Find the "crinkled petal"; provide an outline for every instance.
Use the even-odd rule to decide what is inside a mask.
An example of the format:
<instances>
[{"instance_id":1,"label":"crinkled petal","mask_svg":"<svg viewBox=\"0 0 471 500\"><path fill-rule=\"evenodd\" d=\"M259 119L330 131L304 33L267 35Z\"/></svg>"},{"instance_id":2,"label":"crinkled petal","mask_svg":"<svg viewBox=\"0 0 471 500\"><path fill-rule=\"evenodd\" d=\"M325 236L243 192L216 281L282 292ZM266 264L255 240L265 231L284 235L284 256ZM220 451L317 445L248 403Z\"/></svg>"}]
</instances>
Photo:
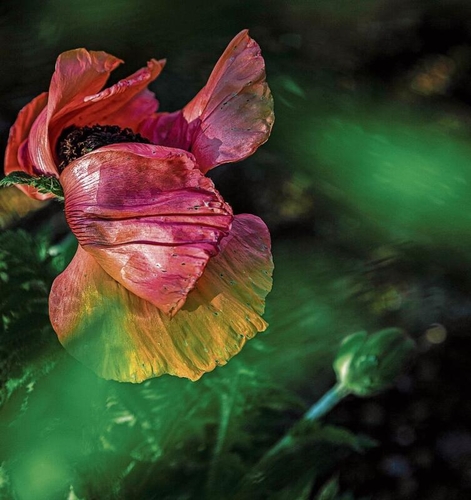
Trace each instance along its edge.
<instances>
[{"instance_id":1,"label":"crinkled petal","mask_svg":"<svg viewBox=\"0 0 471 500\"><path fill-rule=\"evenodd\" d=\"M222 241L220 253L210 261L196 288L189 294L187 302L174 318L170 318L148 302L135 296L105 273L89 253L80 248L69 266L54 282L50 296L50 315L53 326L61 342L70 353L102 377L115 380L137 382L166 373L195 380L218 365L224 364L241 349L245 342L268 325L262 318L265 297L271 288L272 263L268 230L261 220L251 215L240 215L235 217L230 234Z\"/></svg>"},{"instance_id":2,"label":"crinkled petal","mask_svg":"<svg viewBox=\"0 0 471 500\"><path fill-rule=\"evenodd\" d=\"M7 175L15 171L22 171L30 175L37 175L32 161L29 154L28 141L28 136L31 129L32 125L39 115L46 108L48 97L48 93L44 92L35 98L20 111L16 120L10 130L5 156L5 174ZM34 188L23 185L16 186L33 199L44 200L53 197L53 195L41 194Z\"/></svg>"},{"instance_id":3,"label":"crinkled petal","mask_svg":"<svg viewBox=\"0 0 471 500\"><path fill-rule=\"evenodd\" d=\"M249 156L268 139L274 121L273 100L265 78L265 66L258 44L248 36L248 31L244 30L233 39L217 63L205 86L190 103L185 106L182 111L169 114L158 114L142 123L140 127L141 133L156 143L188 150L194 154L202 171L206 172L212 168L223 163L239 161Z\"/></svg>"},{"instance_id":4,"label":"crinkled petal","mask_svg":"<svg viewBox=\"0 0 471 500\"><path fill-rule=\"evenodd\" d=\"M191 155L182 151L145 144L112 145L95 151L71 163L64 171L60 179L64 190L66 218L71 229L84 249L93 256L106 272L133 293L147 300L169 315L175 314L183 305L189 292L203 272L208 260L218 252L219 241L229 232L233 216L230 208L215 189L213 183L196 168Z\"/></svg>"}]
</instances>

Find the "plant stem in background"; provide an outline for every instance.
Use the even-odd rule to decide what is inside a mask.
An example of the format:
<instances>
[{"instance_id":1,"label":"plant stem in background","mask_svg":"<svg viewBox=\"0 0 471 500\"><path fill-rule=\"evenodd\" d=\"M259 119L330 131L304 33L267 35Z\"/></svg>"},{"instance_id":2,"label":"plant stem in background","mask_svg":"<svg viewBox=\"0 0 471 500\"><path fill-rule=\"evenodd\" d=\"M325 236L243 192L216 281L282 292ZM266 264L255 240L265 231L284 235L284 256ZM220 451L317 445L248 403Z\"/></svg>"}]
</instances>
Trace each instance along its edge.
<instances>
[{"instance_id":1,"label":"plant stem in background","mask_svg":"<svg viewBox=\"0 0 471 500\"><path fill-rule=\"evenodd\" d=\"M317 402L313 404L310 408L305 414L303 418L307 420L312 421L317 420L322 417L326 414L335 406L346 396L350 394L350 390L338 382L337 384L324 394Z\"/></svg>"},{"instance_id":2,"label":"plant stem in background","mask_svg":"<svg viewBox=\"0 0 471 500\"><path fill-rule=\"evenodd\" d=\"M293 431L303 422L312 422L319 419L325 415L345 397L350 394L350 390L338 382L329 390L315 403L309 409L295 426L291 428L283 438L282 438L270 449L262 460L266 457L272 457L280 450L292 444L293 438Z\"/></svg>"}]
</instances>

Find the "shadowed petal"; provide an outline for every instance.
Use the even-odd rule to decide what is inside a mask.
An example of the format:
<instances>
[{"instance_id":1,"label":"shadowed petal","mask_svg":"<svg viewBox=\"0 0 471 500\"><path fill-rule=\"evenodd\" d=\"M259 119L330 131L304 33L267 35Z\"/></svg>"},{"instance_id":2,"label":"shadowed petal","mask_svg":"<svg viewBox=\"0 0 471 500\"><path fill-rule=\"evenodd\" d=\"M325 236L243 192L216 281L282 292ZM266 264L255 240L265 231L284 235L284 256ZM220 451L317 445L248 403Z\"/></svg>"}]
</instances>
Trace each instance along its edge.
<instances>
[{"instance_id":1,"label":"shadowed petal","mask_svg":"<svg viewBox=\"0 0 471 500\"><path fill-rule=\"evenodd\" d=\"M53 326L61 342L70 353L101 376L108 379L137 382L166 373L195 380L218 365L224 364L241 349L245 341L266 328L267 324L260 316L264 309L264 300L271 287L272 265L268 230L261 220L252 215L240 215L235 217L231 232L221 243L221 252L210 261L196 288L190 293L184 307L172 319L148 302L132 294L103 271L90 254L80 248L69 266L54 282L50 296L50 315Z\"/></svg>"},{"instance_id":2,"label":"shadowed petal","mask_svg":"<svg viewBox=\"0 0 471 500\"><path fill-rule=\"evenodd\" d=\"M95 151L71 163L64 171L60 179L64 190L66 218L71 229L84 249L93 256L106 272L130 291L152 303L165 313L173 315L182 307L190 290L201 275L210 257L217 255L219 242L229 231L232 220L232 211L215 189L213 183L197 169L190 154L181 151L145 144L112 145Z\"/></svg>"},{"instance_id":3,"label":"shadowed petal","mask_svg":"<svg viewBox=\"0 0 471 500\"><path fill-rule=\"evenodd\" d=\"M7 175L14 171L22 171L30 175L37 175L34 169L32 161L29 154L28 143L28 136L33 123L41 112L46 106L49 95L45 92L35 98L20 111L14 125L11 127L5 155L5 174ZM43 200L54 197L53 195L41 194L34 188L23 185L16 186L33 199Z\"/></svg>"},{"instance_id":4,"label":"shadowed petal","mask_svg":"<svg viewBox=\"0 0 471 500\"><path fill-rule=\"evenodd\" d=\"M61 131L57 127L54 134L52 127L60 121L65 115L80 108L83 104L85 97L91 93L98 92L106 82L111 71L123 61L102 51L88 51L84 49L77 49L62 53L57 59L49 90L49 99L46 107L38 117L32 126L29 136L29 143L28 147L32 162L37 173L41 175L59 175L53 149L55 141Z\"/></svg>"},{"instance_id":5,"label":"shadowed petal","mask_svg":"<svg viewBox=\"0 0 471 500\"><path fill-rule=\"evenodd\" d=\"M169 114L158 114L142 123L139 131L155 143L189 150L194 154L203 173L223 163L239 161L249 156L268 139L274 120L272 96L265 80L265 66L258 44L248 36L248 31L244 30L233 39L217 63L205 86L190 103L185 106L182 111Z\"/></svg>"}]
</instances>

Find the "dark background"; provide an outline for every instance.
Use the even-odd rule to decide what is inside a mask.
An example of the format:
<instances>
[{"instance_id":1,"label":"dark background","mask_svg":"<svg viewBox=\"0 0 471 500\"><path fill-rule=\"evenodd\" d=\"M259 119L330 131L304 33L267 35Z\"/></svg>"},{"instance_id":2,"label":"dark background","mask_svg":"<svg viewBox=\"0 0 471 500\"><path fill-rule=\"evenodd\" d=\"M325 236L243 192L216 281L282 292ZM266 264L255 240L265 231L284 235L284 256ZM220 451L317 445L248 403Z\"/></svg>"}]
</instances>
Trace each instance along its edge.
<instances>
[{"instance_id":1,"label":"dark background","mask_svg":"<svg viewBox=\"0 0 471 500\"><path fill-rule=\"evenodd\" d=\"M470 298L471 199L471 4L466 1L360 0L222 1L212 4L177 0L33 1L2 2L0 9L0 138L2 151L19 109L48 87L58 53L77 47L108 51L127 62L112 75L113 82L137 70L151 57L168 59L164 72L152 86L164 112L179 109L203 86L215 62L233 36L246 27L261 46L275 102L276 123L270 140L254 156L238 165L221 166L211 176L236 213L248 212L261 216L271 229L276 270L274 289L267 302L268 332L250 343L239 357L195 384L161 378L138 390L162 395L171 403L182 432L165 428L172 411L164 405L159 424L145 424L154 405L134 387L98 381L85 369L63 355L47 322L47 310L31 309L15 340L4 334L2 370L3 398L0 491L7 498L66 498L70 487L79 498L224 498L238 473L243 474L335 380L329 365L340 340L351 332L397 326L416 339L419 353L392 389L371 399L347 398L325 420L376 440L377 446L362 453L342 455L327 471L319 472L304 493L285 498L314 498L321 485L331 477L339 478L339 498L450 500L471 498ZM49 246L59 243L67 232L59 204L51 204L20 219L12 219L9 210L22 211L17 199L2 205L0 216L4 229L27 230L26 236L3 234L4 250L31 246L30 262L39 259L35 273L43 279L44 289L32 290L45 299L54 274L33 248L46 232ZM218 427L219 403L207 394L233 395L234 377L249 377L237 391L241 409L232 422L234 436L219 450L215 442ZM221 490L204 482L208 470L220 477ZM13 278L1 290L3 298L17 293ZM183 415L196 407L193 428ZM173 440L165 444L153 438L171 433ZM41 333L24 325L42 321ZM210 464L220 459L222 472Z\"/></svg>"}]
</instances>

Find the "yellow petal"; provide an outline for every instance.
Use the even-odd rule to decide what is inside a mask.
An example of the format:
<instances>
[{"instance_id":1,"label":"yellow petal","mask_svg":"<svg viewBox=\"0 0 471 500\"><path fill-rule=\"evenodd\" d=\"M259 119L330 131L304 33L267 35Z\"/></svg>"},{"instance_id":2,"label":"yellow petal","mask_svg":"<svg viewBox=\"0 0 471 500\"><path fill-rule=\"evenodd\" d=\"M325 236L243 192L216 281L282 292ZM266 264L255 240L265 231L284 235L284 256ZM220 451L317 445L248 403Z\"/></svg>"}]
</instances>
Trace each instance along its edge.
<instances>
[{"instance_id":1,"label":"yellow petal","mask_svg":"<svg viewBox=\"0 0 471 500\"><path fill-rule=\"evenodd\" d=\"M260 219L251 215L240 215L235 218L230 234L221 241L221 252L210 261L196 287L189 295L183 308L172 319L160 312L155 306L131 293L105 273L89 254L80 248L70 265L54 282L50 297L50 317L61 342L70 353L104 378L125 381L137 382L166 373L195 380L218 365L224 364L241 349L247 340L266 328L267 324L260 316L264 310L265 298L271 288L272 263L268 230Z\"/></svg>"}]
</instances>

